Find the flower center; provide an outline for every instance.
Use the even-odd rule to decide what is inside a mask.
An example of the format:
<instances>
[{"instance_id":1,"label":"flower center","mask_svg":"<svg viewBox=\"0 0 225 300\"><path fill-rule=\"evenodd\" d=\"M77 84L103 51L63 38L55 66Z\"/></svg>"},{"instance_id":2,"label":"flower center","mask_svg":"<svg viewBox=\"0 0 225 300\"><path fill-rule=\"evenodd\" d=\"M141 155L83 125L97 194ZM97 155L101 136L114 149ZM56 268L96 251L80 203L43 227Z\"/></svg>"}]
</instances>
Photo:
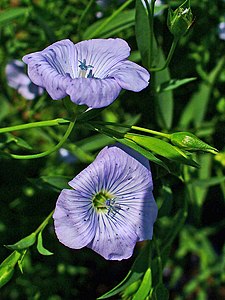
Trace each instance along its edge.
<instances>
[{"instance_id":1,"label":"flower center","mask_svg":"<svg viewBox=\"0 0 225 300\"><path fill-rule=\"evenodd\" d=\"M101 212L99 211L106 213L106 211L108 215L110 215L114 216L116 213L120 208L120 207L116 202L116 197L114 197L109 193L105 191L101 191L95 195L92 200L93 205L95 209L99 212Z\"/></svg>"},{"instance_id":2,"label":"flower center","mask_svg":"<svg viewBox=\"0 0 225 300\"><path fill-rule=\"evenodd\" d=\"M78 67L80 68L79 77L88 78L94 78L94 75L92 73L92 69L95 68L91 65L86 65L86 59L83 59L83 62L79 60L78 60L80 64L79 65Z\"/></svg>"}]
</instances>

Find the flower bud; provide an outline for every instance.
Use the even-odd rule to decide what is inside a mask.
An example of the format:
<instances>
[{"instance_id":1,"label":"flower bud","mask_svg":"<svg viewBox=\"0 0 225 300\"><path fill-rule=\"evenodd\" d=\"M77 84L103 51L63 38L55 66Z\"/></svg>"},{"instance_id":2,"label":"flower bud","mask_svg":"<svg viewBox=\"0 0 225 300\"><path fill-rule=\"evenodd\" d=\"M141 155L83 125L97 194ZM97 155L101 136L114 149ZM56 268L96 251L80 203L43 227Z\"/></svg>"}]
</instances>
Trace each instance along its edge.
<instances>
[{"instance_id":1,"label":"flower bud","mask_svg":"<svg viewBox=\"0 0 225 300\"><path fill-rule=\"evenodd\" d=\"M215 154L219 151L215 148L207 144L195 136L195 135L188 132L177 132L170 135L172 136L170 137L172 144L176 146L185 150L199 151L209 152Z\"/></svg>"},{"instance_id":2,"label":"flower bud","mask_svg":"<svg viewBox=\"0 0 225 300\"><path fill-rule=\"evenodd\" d=\"M193 15L191 11L190 4L190 2L191 1L187 0L174 11L170 8L169 7L168 15L167 24L170 31L175 37L179 38L185 34L191 26L193 22Z\"/></svg>"}]
</instances>

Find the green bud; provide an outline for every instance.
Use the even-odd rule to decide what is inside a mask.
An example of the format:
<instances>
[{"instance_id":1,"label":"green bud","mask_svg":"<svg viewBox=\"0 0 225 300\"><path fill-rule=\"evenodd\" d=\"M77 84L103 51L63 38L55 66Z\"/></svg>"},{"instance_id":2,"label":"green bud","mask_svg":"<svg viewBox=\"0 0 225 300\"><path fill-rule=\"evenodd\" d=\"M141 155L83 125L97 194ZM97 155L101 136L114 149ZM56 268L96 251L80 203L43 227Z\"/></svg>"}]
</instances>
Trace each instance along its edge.
<instances>
[{"instance_id":1,"label":"green bud","mask_svg":"<svg viewBox=\"0 0 225 300\"><path fill-rule=\"evenodd\" d=\"M191 1L187 0L174 11L170 8L169 7L167 22L168 27L170 31L175 37L179 38L187 33L193 22L193 15L191 11L190 4L190 2Z\"/></svg>"},{"instance_id":2,"label":"green bud","mask_svg":"<svg viewBox=\"0 0 225 300\"><path fill-rule=\"evenodd\" d=\"M218 150L215 148L209 145L198 138L195 135L188 132L178 132L171 134L170 139L173 145L174 145L185 150L200 151L209 152L213 154L217 154Z\"/></svg>"}]
</instances>

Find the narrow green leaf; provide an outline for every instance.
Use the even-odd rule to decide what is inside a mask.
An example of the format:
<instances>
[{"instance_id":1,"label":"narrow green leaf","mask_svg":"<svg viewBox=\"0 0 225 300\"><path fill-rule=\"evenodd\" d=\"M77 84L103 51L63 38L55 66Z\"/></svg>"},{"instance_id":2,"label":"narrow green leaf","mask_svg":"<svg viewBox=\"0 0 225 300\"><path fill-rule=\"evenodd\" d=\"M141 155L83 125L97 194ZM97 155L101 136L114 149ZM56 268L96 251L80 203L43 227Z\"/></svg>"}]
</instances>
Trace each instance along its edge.
<instances>
[{"instance_id":1,"label":"narrow green leaf","mask_svg":"<svg viewBox=\"0 0 225 300\"><path fill-rule=\"evenodd\" d=\"M15 143L20 147L25 149L32 150L32 148L26 141L19 137L15 136L14 135L10 133L6 133L6 139L5 143L7 144L11 143Z\"/></svg>"},{"instance_id":2,"label":"narrow green leaf","mask_svg":"<svg viewBox=\"0 0 225 300\"><path fill-rule=\"evenodd\" d=\"M65 188L69 188L68 183L69 180L71 180L71 178L67 176L60 176L56 175L58 176L41 176L40 178L43 182L48 184L58 189L59 190L61 190Z\"/></svg>"},{"instance_id":3,"label":"narrow green leaf","mask_svg":"<svg viewBox=\"0 0 225 300\"><path fill-rule=\"evenodd\" d=\"M26 15L29 11L29 9L27 8L23 8L17 7L19 8L10 8L0 13L0 26L4 26L14 20L20 17L22 17Z\"/></svg>"},{"instance_id":4,"label":"narrow green leaf","mask_svg":"<svg viewBox=\"0 0 225 300\"><path fill-rule=\"evenodd\" d=\"M154 295L156 300L168 300L169 298L169 293L166 287L161 283L158 286L157 284L156 290L155 288Z\"/></svg>"},{"instance_id":5,"label":"narrow green leaf","mask_svg":"<svg viewBox=\"0 0 225 300\"><path fill-rule=\"evenodd\" d=\"M138 48L140 52L142 61L142 64L148 69L157 62L158 58L158 54L156 41L153 33L152 47L150 44L150 27L147 10L144 6L142 1L140 0L136 0L136 4L135 25L135 32ZM149 60L153 59L153 61Z\"/></svg>"},{"instance_id":6,"label":"narrow green leaf","mask_svg":"<svg viewBox=\"0 0 225 300\"><path fill-rule=\"evenodd\" d=\"M223 182L225 182L225 176L221 176L223 177L213 177L205 179L201 179L193 180L191 183L191 185L196 186L198 186L202 188L207 188L211 186L217 185Z\"/></svg>"},{"instance_id":7,"label":"narrow green leaf","mask_svg":"<svg viewBox=\"0 0 225 300\"><path fill-rule=\"evenodd\" d=\"M213 88L216 81L221 72L223 71L225 63L225 57L222 57L217 64L213 70L209 73L208 78L208 82L204 81L200 83L198 91L194 93L191 99L183 111L179 123L181 128L187 128L189 124L193 121L196 128L200 126L200 125L204 119L207 112L208 106Z\"/></svg>"},{"instance_id":8,"label":"narrow green leaf","mask_svg":"<svg viewBox=\"0 0 225 300\"><path fill-rule=\"evenodd\" d=\"M170 144L169 143L164 141L157 138L146 136L130 134L130 133L125 135L126 138L130 139L141 146L149 150L170 160L181 163L196 167L198 167L198 164L190 158L189 158L185 152Z\"/></svg>"},{"instance_id":9,"label":"narrow green leaf","mask_svg":"<svg viewBox=\"0 0 225 300\"><path fill-rule=\"evenodd\" d=\"M53 255L53 253L48 250L45 248L44 248L43 244L42 235L42 231L38 234L37 245L37 249L39 253L46 256Z\"/></svg>"},{"instance_id":10,"label":"narrow green leaf","mask_svg":"<svg viewBox=\"0 0 225 300\"><path fill-rule=\"evenodd\" d=\"M118 139L119 142L133 149L141 154L151 161L161 166L167 170L169 172L170 172L169 168L167 166L163 161L159 159L150 152L143 148L137 144L128 139Z\"/></svg>"},{"instance_id":11,"label":"narrow green leaf","mask_svg":"<svg viewBox=\"0 0 225 300\"><path fill-rule=\"evenodd\" d=\"M145 300L149 293L151 289L152 282L151 281L151 270L149 267L146 271L140 286L138 290L132 299L133 300Z\"/></svg>"},{"instance_id":12,"label":"narrow green leaf","mask_svg":"<svg viewBox=\"0 0 225 300\"><path fill-rule=\"evenodd\" d=\"M171 79L168 81L164 82L158 86L156 88L156 92L159 93L160 93L172 90L177 88L181 86L197 79L196 77L191 77L193 78L187 78L179 80L180 79Z\"/></svg>"},{"instance_id":13,"label":"narrow green leaf","mask_svg":"<svg viewBox=\"0 0 225 300\"><path fill-rule=\"evenodd\" d=\"M134 9L130 10L127 10L118 15L103 27L102 27L101 31L98 32L98 37L105 38L112 36L121 31L132 26L134 26L135 20L135 13ZM108 18L104 18L104 19L97 21L87 28L83 35L83 39L89 39L96 30L100 26L105 23Z\"/></svg>"},{"instance_id":14,"label":"narrow green leaf","mask_svg":"<svg viewBox=\"0 0 225 300\"><path fill-rule=\"evenodd\" d=\"M14 268L21 255L18 251L15 251L3 261L0 266L0 288L6 284L12 277L14 272Z\"/></svg>"},{"instance_id":15,"label":"narrow green leaf","mask_svg":"<svg viewBox=\"0 0 225 300\"><path fill-rule=\"evenodd\" d=\"M30 235L22 239L16 243L12 245L6 245L7 248L13 250L20 250L28 248L34 244L36 240L36 235L35 233L31 233Z\"/></svg>"},{"instance_id":16,"label":"narrow green leaf","mask_svg":"<svg viewBox=\"0 0 225 300\"><path fill-rule=\"evenodd\" d=\"M150 243L148 242L144 249L140 252L133 265L124 280L115 287L113 289L97 299L105 299L113 296L119 293L125 289L127 287L138 280L139 279L145 274L148 263L148 261L150 253Z\"/></svg>"},{"instance_id":17,"label":"narrow green leaf","mask_svg":"<svg viewBox=\"0 0 225 300\"><path fill-rule=\"evenodd\" d=\"M156 120L161 128L168 129L170 129L172 125L173 117L173 113L174 103L172 90L168 90L160 93L156 93L154 99L155 100L156 112L157 117ZM157 72L154 73L154 80L155 88L156 88L162 84L171 80L170 75L169 69L165 68L164 70ZM162 67L165 63L165 59L163 51L159 48L158 51L158 61L157 65Z\"/></svg>"},{"instance_id":18,"label":"narrow green leaf","mask_svg":"<svg viewBox=\"0 0 225 300\"><path fill-rule=\"evenodd\" d=\"M27 252L27 249L26 249L22 251L21 250L21 255L18 261L18 266L22 274L23 272L23 261L25 256Z\"/></svg>"}]
</instances>

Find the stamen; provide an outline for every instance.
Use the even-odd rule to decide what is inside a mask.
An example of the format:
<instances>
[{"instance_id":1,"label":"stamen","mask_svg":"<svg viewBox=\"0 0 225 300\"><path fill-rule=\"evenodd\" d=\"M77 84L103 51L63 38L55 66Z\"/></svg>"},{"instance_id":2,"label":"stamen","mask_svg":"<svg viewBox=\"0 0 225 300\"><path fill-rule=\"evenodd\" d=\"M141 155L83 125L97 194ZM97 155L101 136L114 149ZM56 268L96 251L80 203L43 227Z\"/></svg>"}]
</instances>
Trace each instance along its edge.
<instances>
[{"instance_id":1,"label":"stamen","mask_svg":"<svg viewBox=\"0 0 225 300\"><path fill-rule=\"evenodd\" d=\"M111 198L113 199L107 199L105 202L106 207L108 210L107 214L112 216L116 216L115 215L121 208L119 204L116 204L116 198Z\"/></svg>"},{"instance_id":2,"label":"stamen","mask_svg":"<svg viewBox=\"0 0 225 300\"><path fill-rule=\"evenodd\" d=\"M79 67L80 68L79 77L88 78L92 78L94 77L92 73L92 71L91 69L87 75L88 68L89 69L95 68L91 65L86 65L86 59L83 59L83 62L79 60L78 60L80 64Z\"/></svg>"}]
</instances>

